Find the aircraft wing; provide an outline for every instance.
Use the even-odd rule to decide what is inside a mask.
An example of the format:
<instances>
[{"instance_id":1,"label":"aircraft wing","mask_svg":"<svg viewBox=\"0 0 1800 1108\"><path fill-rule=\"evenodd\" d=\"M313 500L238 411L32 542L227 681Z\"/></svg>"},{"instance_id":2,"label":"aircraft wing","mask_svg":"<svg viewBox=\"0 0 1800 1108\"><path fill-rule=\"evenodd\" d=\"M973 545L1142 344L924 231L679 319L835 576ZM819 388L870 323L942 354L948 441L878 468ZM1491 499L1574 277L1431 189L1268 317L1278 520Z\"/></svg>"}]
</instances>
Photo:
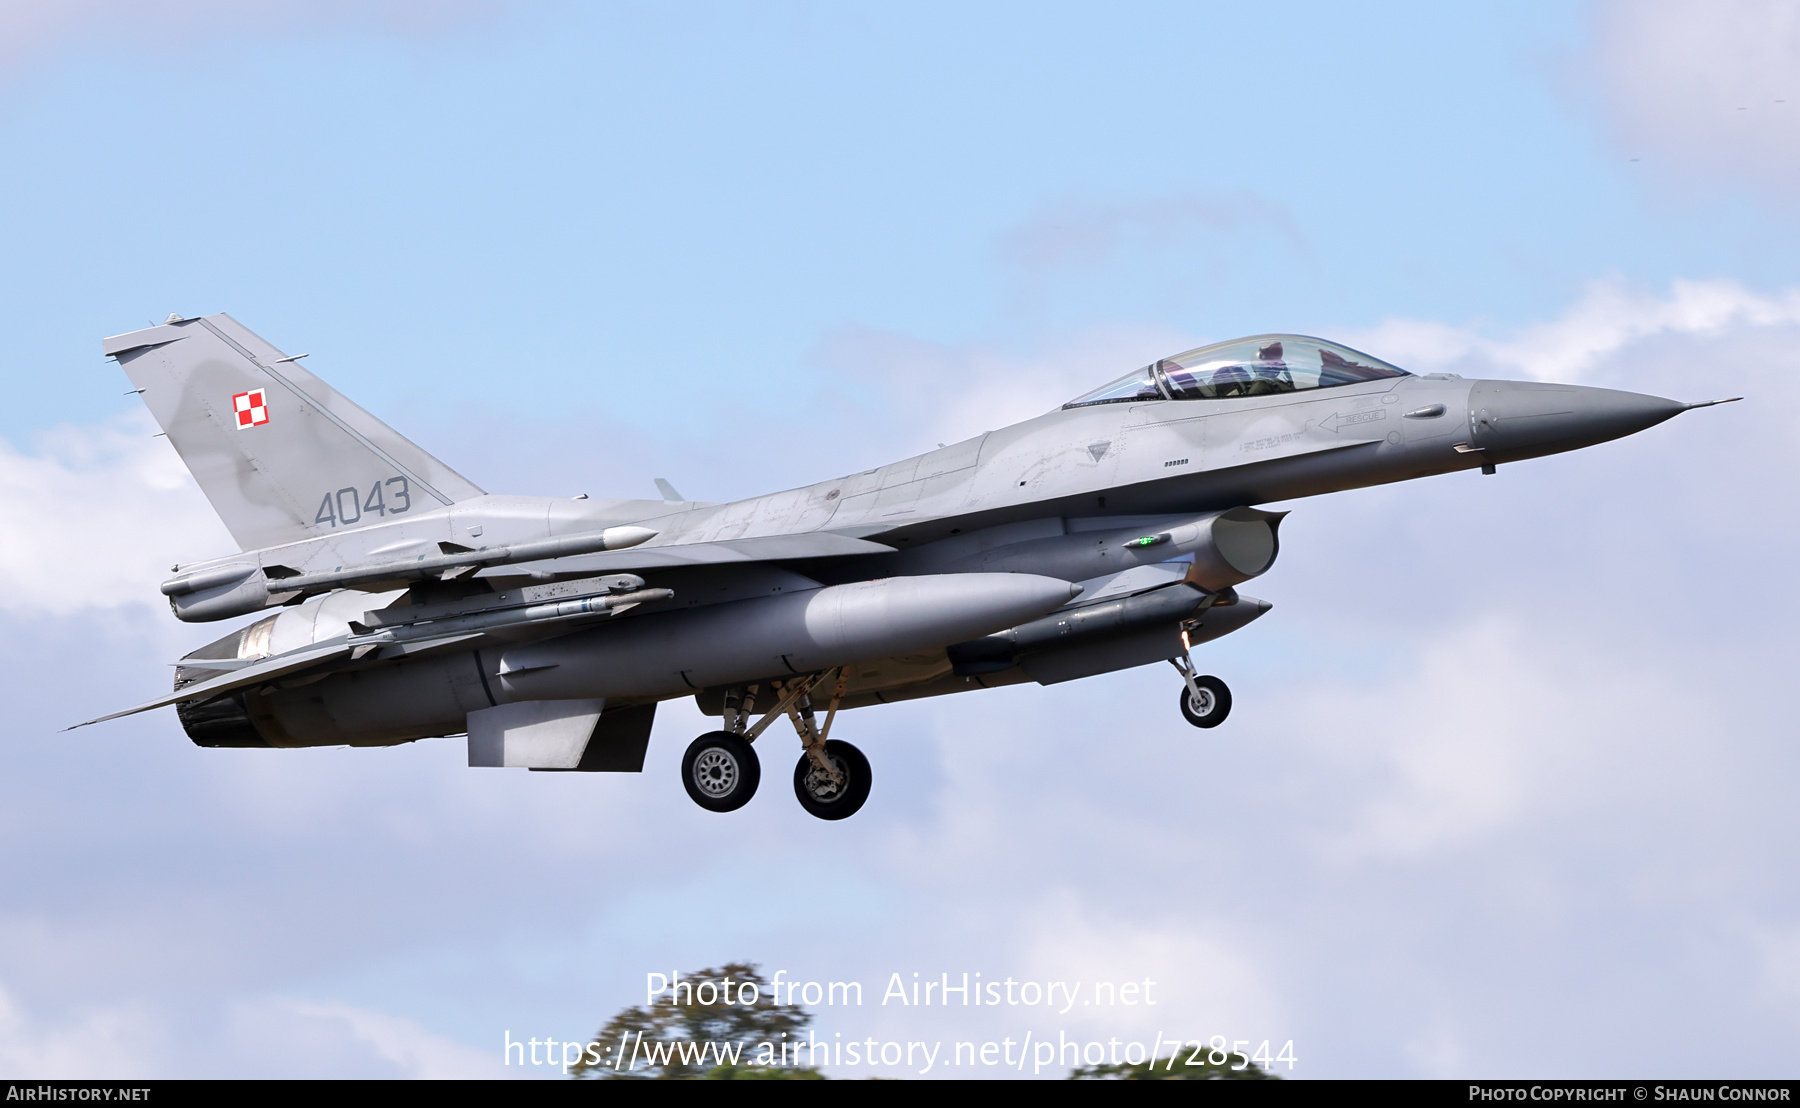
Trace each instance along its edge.
<instances>
[{"instance_id":1,"label":"aircraft wing","mask_svg":"<svg viewBox=\"0 0 1800 1108\"><path fill-rule=\"evenodd\" d=\"M643 546L491 567L480 571L475 576L504 576L538 572L569 573L606 573L631 570L740 563L810 559L893 553L896 548L879 543L827 532L814 532L801 534L762 536L659 546Z\"/></svg>"},{"instance_id":2,"label":"aircraft wing","mask_svg":"<svg viewBox=\"0 0 1800 1108\"><path fill-rule=\"evenodd\" d=\"M620 526L601 531L437 556L336 568L329 571L277 577L269 588L293 594L307 594L438 575L498 577L538 574L603 573L624 570L824 558L893 553L894 547L844 535L821 532L617 548L625 543L642 544L657 532L634 526ZM230 584L255 570L237 563L225 568L238 571L217 582L207 578L217 570L205 570L163 582L162 592L173 597Z\"/></svg>"},{"instance_id":3,"label":"aircraft wing","mask_svg":"<svg viewBox=\"0 0 1800 1108\"><path fill-rule=\"evenodd\" d=\"M347 642L340 641L333 644L308 647L272 657L204 681L194 683L172 693L130 708L92 719L65 729L70 730L190 700L205 699L246 686L253 685L351 653L353 647ZM204 668L204 660L196 660L192 663L198 668Z\"/></svg>"}]
</instances>

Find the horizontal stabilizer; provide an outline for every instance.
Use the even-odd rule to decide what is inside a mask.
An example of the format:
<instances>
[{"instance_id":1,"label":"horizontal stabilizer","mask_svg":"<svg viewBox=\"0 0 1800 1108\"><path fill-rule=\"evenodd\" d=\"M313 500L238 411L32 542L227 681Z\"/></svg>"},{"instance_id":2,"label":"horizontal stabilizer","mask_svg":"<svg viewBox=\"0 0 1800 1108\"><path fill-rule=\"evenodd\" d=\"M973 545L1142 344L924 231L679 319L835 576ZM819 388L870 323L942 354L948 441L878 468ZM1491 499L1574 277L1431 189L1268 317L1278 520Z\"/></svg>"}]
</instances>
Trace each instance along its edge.
<instances>
[{"instance_id":1,"label":"horizontal stabilizer","mask_svg":"<svg viewBox=\"0 0 1800 1108\"><path fill-rule=\"evenodd\" d=\"M802 534L754 537L709 542L638 547L485 569L476 576L505 576L536 572L560 573L605 572L703 565L830 558L893 553L896 548L871 541L824 532Z\"/></svg>"},{"instance_id":2,"label":"horizontal stabilizer","mask_svg":"<svg viewBox=\"0 0 1800 1108\"><path fill-rule=\"evenodd\" d=\"M202 700L244 687L258 684L350 653L353 647L341 641L334 644L308 647L269 658L209 680L189 685L172 693L131 708L92 719L65 729L70 730L186 701ZM182 664L204 669L207 660L195 659Z\"/></svg>"},{"instance_id":3,"label":"horizontal stabilizer","mask_svg":"<svg viewBox=\"0 0 1800 1108\"><path fill-rule=\"evenodd\" d=\"M474 567L530 561L619 548L643 542L655 536L656 532L637 526L617 526L600 531L570 535L534 542L484 548L433 557L422 556L410 561L393 561L341 568L328 572L276 578L282 590L314 592L343 587L355 587L378 581L414 579L448 570L468 570ZM186 578L177 578L163 584L163 592L173 595L185 584Z\"/></svg>"},{"instance_id":4,"label":"horizontal stabilizer","mask_svg":"<svg viewBox=\"0 0 1800 1108\"><path fill-rule=\"evenodd\" d=\"M484 637L481 631L474 631L418 640L412 640L387 644L379 648L378 657L381 661L408 656L416 656L448 648L460 644Z\"/></svg>"}]
</instances>

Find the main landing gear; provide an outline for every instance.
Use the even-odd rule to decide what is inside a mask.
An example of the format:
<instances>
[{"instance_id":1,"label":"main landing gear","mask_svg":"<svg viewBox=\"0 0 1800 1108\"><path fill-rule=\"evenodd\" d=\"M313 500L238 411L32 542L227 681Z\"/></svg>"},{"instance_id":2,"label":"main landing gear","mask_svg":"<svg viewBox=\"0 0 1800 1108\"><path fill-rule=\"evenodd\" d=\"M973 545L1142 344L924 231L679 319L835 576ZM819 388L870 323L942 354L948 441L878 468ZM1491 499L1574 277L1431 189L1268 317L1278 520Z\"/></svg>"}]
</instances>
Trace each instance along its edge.
<instances>
[{"instance_id":1,"label":"main landing gear","mask_svg":"<svg viewBox=\"0 0 1800 1108\"><path fill-rule=\"evenodd\" d=\"M839 820L855 814L868 798L872 780L868 759L852 744L827 737L847 685L848 674L842 668L824 673L769 683L777 702L752 726L750 722L761 686L729 690L724 705L725 729L700 736L688 747L682 762L683 783L690 797L704 809L721 812L734 811L750 801L760 782L760 762L751 744L780 716L786 715L794 726L804 749L794 770L794 790L803 809L820 819ZM836 679L823 728L816 722L810 693L828 677Z\"/></svg>"},{"instance_id":2,"label":"main landing gear","mask_svg":"<svg viewBox=\"0 0 1800 1108\"><path fill-rule=\"evenodd\" d=\"M683 782L690 797L702 807L714 812L728 812L740 808L752 798L760 782L760 766L758 757L748 741L728 731L718 731L702 735L691 743L684 756L682 766Z\"/></svg>"},{"instance_id":3,"label":"main landing gear","mask_svg":"<svg viewBox=\"0 0 1800 1108\"><path fill-rule=\"evenodd\" d=\"M1184 685L1180 693L1180 710L1184 718L1193 726L1205 729L1215 727L1224 722L1231 710L1232 700L1229 688L1221 679L1210 675L1199 675L1185 648L1183 655L1169 661L1183 677ZM1188 635L1184 629L1182 636L1184 648L1189 646Z\"/></svg>"}]
</instances>

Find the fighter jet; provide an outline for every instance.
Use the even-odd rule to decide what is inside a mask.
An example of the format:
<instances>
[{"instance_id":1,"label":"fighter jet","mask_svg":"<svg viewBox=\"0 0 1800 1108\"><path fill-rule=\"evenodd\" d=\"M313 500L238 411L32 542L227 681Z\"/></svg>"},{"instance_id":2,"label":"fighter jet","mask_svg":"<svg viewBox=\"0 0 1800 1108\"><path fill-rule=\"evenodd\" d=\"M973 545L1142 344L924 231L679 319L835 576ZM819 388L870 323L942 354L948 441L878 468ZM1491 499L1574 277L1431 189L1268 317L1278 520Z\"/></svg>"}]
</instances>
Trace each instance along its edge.
<instances>
[{"instance_id":1,"label":"fighter jet","mask_svg":"<svg viewBox=\"0 0 1800 1108\"><path fill-rule=\"evenodd\" d=\"M759 738L784 718L800 739L793 788L804 810L827 821L855 814L871 792L869 760L831 732L839 710L1029 682L1047 685L1165 661L1180 674L1179 712L1200 729L1222 724L1233 704L1225 682L1197 670L1190 651L1256 621L1271 605L1236 590L1275 564L1283 515L1257 506L1533 458L1629 436L1699 405L1601 388L1415 374L1333 341L1280 333L1216 343L1151 363L1035 418L887 465L729 504L689 502L659 479L660 500L491 495L381 422L226 314L167 322L104 340L241 549L177 566L161 587L178 619L197 623L270 612L179 660L172 693L89 723L173 705L186 734L200 747L388 746L430 737L465 736L470 767L641 773L657 703L688 696L720 725L688 745L680 770L689 797L712 812L740 809L760 785Z\"/></svg>"}]
</instances>

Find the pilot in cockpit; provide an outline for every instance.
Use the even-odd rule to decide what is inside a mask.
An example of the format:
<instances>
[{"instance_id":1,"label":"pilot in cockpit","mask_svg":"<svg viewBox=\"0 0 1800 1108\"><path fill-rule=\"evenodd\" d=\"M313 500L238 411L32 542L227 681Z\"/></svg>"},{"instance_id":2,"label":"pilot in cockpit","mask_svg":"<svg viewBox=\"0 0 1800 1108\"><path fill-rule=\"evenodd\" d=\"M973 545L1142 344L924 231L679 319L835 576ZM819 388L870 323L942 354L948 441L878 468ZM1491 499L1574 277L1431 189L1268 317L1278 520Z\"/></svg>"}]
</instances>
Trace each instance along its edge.
<instances>
[{"instance_id":1,"label":"pilot in cockpit","mask_svg":"<svg viewBox=\"0 0 1800 1108\"><path fill-rule=\"evenodd\" d=\"M1249 395L1251 379L1250 375L1242 365L1228 365L1214 371L1211 375L1211 383L1214 397L1231 397Z\"/></svg>"},{"instance_id":2,"label":"pilot in cockpit","mask_svg":"<svg viewBox=\"0 0 1800 1108\"><path fill-rule=\"evenodd\" d=\"M1261 335L1210 345L1152 363L1065 405L1070 407L1155 400L1205 400L1265 396L1405 376L1405 371L1349 348L1300 335Z\"/></svg>"},{"instance_id":3,"label":"pilot in cockpit","mask_svg":"<svg viewBox=\"0 0 1800 1108\"><path fill-rule=\"evenodd\" d=\"M1273 341L1258 348L1256 362L1251 371L1250 385L1245 391L1247 395L1260 395L1294 390L1295 386L1292 376L1284 359L1284 349L1281 341Z\"/></svg>"}]
</instances>

